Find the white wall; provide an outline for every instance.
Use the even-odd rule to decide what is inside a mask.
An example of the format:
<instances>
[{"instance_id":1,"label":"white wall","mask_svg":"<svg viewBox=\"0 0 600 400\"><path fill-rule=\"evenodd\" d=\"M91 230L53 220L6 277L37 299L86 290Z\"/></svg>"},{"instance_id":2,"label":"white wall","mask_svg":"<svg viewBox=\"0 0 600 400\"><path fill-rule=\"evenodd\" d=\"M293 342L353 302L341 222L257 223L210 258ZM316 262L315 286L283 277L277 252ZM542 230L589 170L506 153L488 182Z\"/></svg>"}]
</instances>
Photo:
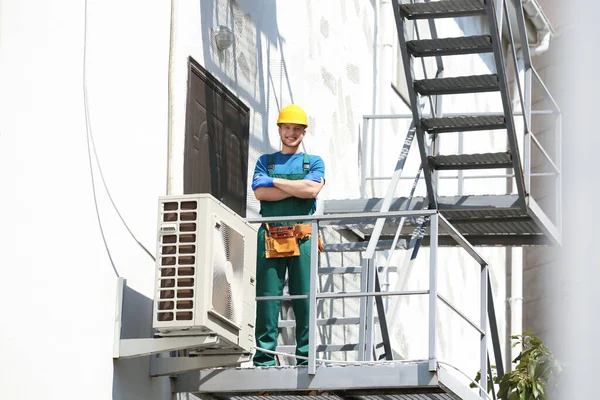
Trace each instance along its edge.
<instances>
[{"instance_id":1,"label":"white wall","mask_svg":"<svg viewBox=\"0 0 600 400\"><path fill-rule=\"evenodd\" d=\"M113 375L112 350L116 279L101 238L95 213L89 166L82 84L84 32L84 1L18 1L2 0L0 6L0 168L2 223L0 242L2 282L0 301L4 308L0 322L0 399L69 399L83 397L91 399L155 399L168 388L168 380L149 382L147 361L130 364L127 372L118 364ZM154 252L157 196L166 193L167 79L169 28L169 2L117 1L89 1L88 11L88 89L91 126L104 176L119 210L141 242ZM146 307L153 288L153 263L129 235L111 207L95 167L96 187L101 218L115 266L138 296L138 305ZM138 308L138 318L144 319L145 312Z\"/></svg>"}]
</instances>

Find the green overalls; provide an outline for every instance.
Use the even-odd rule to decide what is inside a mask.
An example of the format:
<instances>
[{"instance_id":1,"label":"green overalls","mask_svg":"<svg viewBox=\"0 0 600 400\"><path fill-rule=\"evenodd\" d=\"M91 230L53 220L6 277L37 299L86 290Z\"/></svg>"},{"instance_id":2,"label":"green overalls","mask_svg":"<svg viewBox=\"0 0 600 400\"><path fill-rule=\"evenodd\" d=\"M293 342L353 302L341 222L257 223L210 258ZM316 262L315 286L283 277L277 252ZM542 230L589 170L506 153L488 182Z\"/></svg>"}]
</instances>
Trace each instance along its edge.
<instances>
[{"instance_id":1,"label":"green overalls","mask_svg":"<svg viewBox=\"0 0 600 400\"><path fill-rule=\"evenodd\" d=\"M257 250L256 296L281 296L283 291L286 268L288 272L289 294L294 295L309 295L310 279L310 263L311 239L301 240L299 244L300 250L300 255L296 257L273 258L269 259L265 258L265 229L261 226L258 231ZM256 326L255 333L257 346L269 350L275 351L278 338L278 323L281 300L256 301ZM266 217L301 215L312 215L315 210L315 199L304 199L291 197L280 201L261 201L261 216ZM308 299L292 300L296 323L296 355L307 357L308 353L308 331L309 303ZM289 180L302 180L310 170L309 155L305 153L303 161L303 173L297 174L274 174L274 157L271 153L268 157L268 176L276 178L283 178ZM276 366L275 356L258 350L254 357L254 365L261 366ZM304 222L285 223L287 222L269 224L272 226L281 225L290 225ZM306 360L297 360L297 364L306 364Z\"/></svg>"}]
</instances>

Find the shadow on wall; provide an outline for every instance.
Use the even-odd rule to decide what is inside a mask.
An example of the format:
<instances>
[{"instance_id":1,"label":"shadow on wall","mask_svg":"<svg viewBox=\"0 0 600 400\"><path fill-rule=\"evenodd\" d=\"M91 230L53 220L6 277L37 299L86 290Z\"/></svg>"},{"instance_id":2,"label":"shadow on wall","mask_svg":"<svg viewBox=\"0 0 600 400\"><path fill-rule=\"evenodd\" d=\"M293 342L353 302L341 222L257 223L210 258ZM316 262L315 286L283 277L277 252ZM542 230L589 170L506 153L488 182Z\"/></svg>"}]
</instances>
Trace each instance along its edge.
<instances>
[{"instance_id":1,"label":"shadow on wall","mask_svg":"<svg viewBox=\"0 0 600 400\"><path fill-rule=\"evenodd\" d=\"M113 400L171 400L171 383L168 377L150 378L150 357L141 357L139 358L113 360ZM153 300L132 289L125 285L123 295L122 328L121 338L125 339L136 338L152 338L152 324Z\"/></svg>"},{"instance_id":2,"label":"shadow on wall","mask_svg":"<svg viewBox=\"0 0 600 400\"><path fill-rule=\"evenodd\" d=\"M260 129L263 136L253 136L251 142L252 146L263 152L270 152L268 134L269 126L273 124L269 115L270 99L274 99L278 110L294 99L282 48L283 40L280 35L277 23L277 9L276 0L261 0L260 7L256 7L256 2L252 0L200 0L200 14L202 36L210 39L203 47L205 68L225 85L233 89L240 99L252 109L250 132L255 132ZM213 29L220 25L225 25L233 31L235 39L230 49L220 51L216 49L213 38ZM281 73L274 79L269 66L277 64L279 60L272 60L271 53L272 46L279 51ZM265 52L262 44L265 40ZM252 123L259 119L260 123ZM268 69L265 74L265 65Z\"/></svg>"}]
</instances>

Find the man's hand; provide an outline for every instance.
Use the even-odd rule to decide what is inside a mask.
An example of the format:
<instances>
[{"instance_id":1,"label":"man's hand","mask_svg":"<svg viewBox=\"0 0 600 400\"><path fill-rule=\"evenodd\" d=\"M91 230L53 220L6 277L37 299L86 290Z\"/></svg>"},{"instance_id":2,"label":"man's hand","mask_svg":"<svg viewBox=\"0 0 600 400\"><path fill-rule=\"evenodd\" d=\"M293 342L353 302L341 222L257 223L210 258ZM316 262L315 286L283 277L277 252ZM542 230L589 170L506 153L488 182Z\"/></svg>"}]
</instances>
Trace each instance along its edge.
<instances>
[{"instance_id":1,"label":"man's hand","mask_svg":"<svg viewBox=\"0 0 600 400\"><path fill-rule=\"evenodd\" d=\"M258 188L265 187L273 187L274 185L274 178L264 175L258 175L254 177L252 184L252 190L256 190Z\"/></svg>"}]
</instances>

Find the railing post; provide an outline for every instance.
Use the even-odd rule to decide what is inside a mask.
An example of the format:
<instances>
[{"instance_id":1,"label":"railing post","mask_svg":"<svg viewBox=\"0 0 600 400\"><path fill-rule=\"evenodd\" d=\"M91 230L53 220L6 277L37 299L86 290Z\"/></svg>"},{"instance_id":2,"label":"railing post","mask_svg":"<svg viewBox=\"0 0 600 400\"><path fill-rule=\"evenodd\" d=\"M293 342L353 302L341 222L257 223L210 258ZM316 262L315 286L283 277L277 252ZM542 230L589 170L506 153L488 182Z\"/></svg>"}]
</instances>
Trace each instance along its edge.
<instances>
[{"instance_id":1,"label":"railing post","mask_svg":"<svg viewBox=\"0 0 600 400\"><path fill-rule=\"evenodd\" d=\"M367 198L367 159L368 147L367 143L369 139L369 135L367 134L367 130L368 118L363 116L362 132L361 151L361 186L360 188L361 198Z\"/></svg>"},{"instance_id":2,"label":"railing post","mask_svg":"<svg viewBox=\"0 0 600 400\"><path fill-rule=\"evenodd\" d=\"M364 361L373 361L373 353L374 327L375 323L374 314L374 297L365 297L366 303L366 321L365 332ZM367 292L371 293L375 292L375 280L377 272L375 258L367 259L365 267L367 268L368 278Z\"/></svg>"},{"instance_id":3,"label":"railing post","mask_svg":"<svg viewBox=\"0 0 600 400\"><path fill-rule=\"evenodd\" d=\"M312 236L311 243L310 281L309 298L309 325L308 374L313 376L316 372L316 348L317 326L317 309L316 305L317 295L318 267L319 261L318 246L319 222L314 220L311 224L311 232Z\"/></svg>"},{"instance_id":4,"label":"railing post","mask_svg":"<svg viewBox=\"0 0 600 400\"><path fill-rule=\"evenodd\" d=\"M359 346L358 353L357 357L359 361L365 361L366 328L367 312L367 297L361 295L360 299L359 320ZM361 263L361 278L360 289L361 293L368 292L368 271L369 259L363 259Z\"/></svg>"},{"instance_id":5,"label":"railing post","mask_svg":"<svg viewBox=\"0 0 600 400\"><path fill-rule=\"evenodd\" d=\"M488 305L487 301L488 289L488 268L487 264L481 264L480 291L480 328L483 334L481 334L480 351L480 373L481 378L480 383L483 388L487 388L488 374L487 333L487 315ZM480 394L482 399L486 399L486 392L480 389ZM492 379L491 375L488 379Z\"/></svg>"},{"instance_id":6,"label":"railing post","mask_svg":"<svg viewBox=\"0 0 600 400\"><path fill-rule=\"evenodd\" d=\"M429 367L429 371L437 371L437 349L436 345L437 329L437 299L438 295L437 288L437 262L438 240L438 230L439 226L438 215L437 213L430 216L430 261L429 294Z\"/></svg>"}]
</instances>

